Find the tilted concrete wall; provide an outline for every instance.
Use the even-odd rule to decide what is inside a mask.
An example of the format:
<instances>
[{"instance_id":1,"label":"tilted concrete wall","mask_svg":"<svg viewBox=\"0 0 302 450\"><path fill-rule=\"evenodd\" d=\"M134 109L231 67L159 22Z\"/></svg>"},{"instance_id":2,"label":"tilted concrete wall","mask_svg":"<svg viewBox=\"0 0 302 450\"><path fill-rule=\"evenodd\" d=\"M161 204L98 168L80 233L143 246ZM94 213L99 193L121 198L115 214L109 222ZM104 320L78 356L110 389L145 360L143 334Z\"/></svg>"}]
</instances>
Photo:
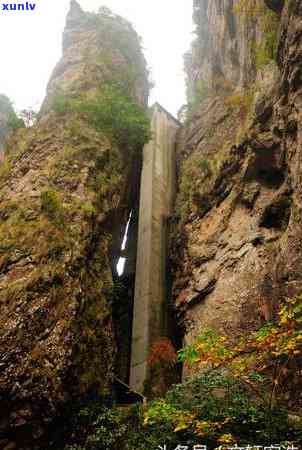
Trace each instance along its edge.
<instances>
[{"instance_id":1,"label":"tilted concrete wall","mask_svg":"<svg viewBox=\"0 0 302 450\"><path fill-rule=\"evenodd\" d=\"M144 381L148 378L148 366L147 362L151 345L160 337L166 335L166 319L165 315L166 307L165 279L166 269L165 265L166 257L166 221L172 210L175 187L175 156L176 134L180 126L179 122L175 119L159 105L155 104L153 108L151 125L153 136L152 140L144 147L141 181L140 206L136 273L132 341L130 380L130 387L138 392L143 392Z\"/></svg>"}]
</instances>

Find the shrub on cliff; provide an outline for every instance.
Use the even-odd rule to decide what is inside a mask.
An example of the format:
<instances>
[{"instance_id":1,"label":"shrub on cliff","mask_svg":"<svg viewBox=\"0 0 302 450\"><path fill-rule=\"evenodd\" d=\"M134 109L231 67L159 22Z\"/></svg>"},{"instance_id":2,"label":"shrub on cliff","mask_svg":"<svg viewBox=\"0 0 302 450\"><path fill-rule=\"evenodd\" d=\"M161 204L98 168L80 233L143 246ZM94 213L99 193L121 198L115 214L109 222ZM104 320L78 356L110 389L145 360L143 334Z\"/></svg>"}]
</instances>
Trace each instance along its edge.
<instances>
[{"instance_id":1,"label":"shrub on cliff","mask_svg":"<svg viewBox=\"0 0 302 450\"><path fill-rule=\"evenodd\" d=\"M73 418L71 428L72 436L64 450L97 450L105 448L116 450L122 448L126 450L154 450L161 447L171 449L181 445L192 447L202 444L212 448L222 445L222 450L230 444L261 444L275 442L281 443L291 436L284 410L276 410L268 428L266 410L261 402L251 396L248 388L239 380L233 377L222 370L210 370L184 383L173 386L164 397L153 400L146 405L138 405L128 408L105 408L100 404L92 403L82 410Z\"/></svg>"},{"instance_id":2,"label":"shrub on cliff","mask_svg":"<svg viewBox=\"0 0 302 450\"><path fill-rule=\"evenodd\" d=\"M14 110L12 103L9 98L5 95L4 94L0 94L0 115L2 115L6 117L7 123L7 127L12 130L18 129L19 128L23 128L25 125L23 120L17 116Z\"/></svg>"},{"instance_id":3,"label":"shrub on cliff","mask_svg":"<svg viewBox=\"0 0 302 450\"><path fill-rule=\"evenodd\" d=\"M288 424L288 398L292 398L294 393L296 400L296 405L292 401L291 406L299 408L301 399L295 394L299 391L300 381L296 374L301 372L302 336L302 295L287 300L280 308L276 321L265 324L256 332L241 340L235 346L230 338L221 335L213 330L206 330L197 338L195 343L179 352L183 362L201 370L211 367L212 372L223 369L227 371L228 375L244 386L257 410L256 418L246 422L259 438L270 440L281 440L282 436L301 440L302 431L290 430ZM227 425L236 431L236 421L232 421ZM237 437L242 439L242 428L238 427ZM254 429L255 419L258 426Z\"/></svg>"},{"instance_id":4,"label":"shrub on cliff","mask_svg":"<svg viewBox=\"0 0 302 450\"><path fill-rule=\"evenodd\" d=\"M137 150L141 149L144 144L151 138L150 125L150 121L146 113L143 108L134 102L122 88L114 84L105 84L93 98L85 98L69 99L63 96L57 96L54 101L53 106L54 110L60 114L64 114L68 112L73 112L85 117L92 126L99 131L103 132L110 138L114 139L119 146Z\"/></svg>"},{"instance_id":5,"label":"shrub on cliff","mask_svg":"<svg viewBox=\"0 0 302 450\"><path fill-rule=\"evenodd\" d=\"M264 67L271 61L276 59L278 40L278 33L280 20L280 16L275 12L270 9L264 4L250 0L239 0L234 7L234 12L238 14L243 15L251 19L257 20L263 35L261 41L262 42L251 42L252 48L255 58L255 64L257 69L260 70Z\"/></svg>"},{"instance_id":6,"label":"shrub on cliff","mask_svg":"<svg viewBox=\"0 0 302 450\"><path fill-rule=\"evenodd\" d=\"M63 208L59 194L54 191L50 190L46 190L41 193L41 211L53 222L58 226L63 226L64 214Z\"/></svg>"},{"instance_id":7,"label":"shrub on cliff","mask_svg":"<svg viewBox=\"0 0 302 450\"><path fill-rule=\"evenodd\" d=\"M185 223L192 211L202 214L208 207L207 197L212 188L213 177L216 172L217 163L215 159L209 160L199 155L191 155L183 162L180 180L180 190L176 204L176 211L180 218L181 223ZM200 201L201 196L203 196L202 201ZM195 180L194 184L191 180Z\"/></svg>"},{"instance_id":8,"label":"shrub on cliff","mask_svg":"<svg viewBox=\"0 0 302 450\"><path fill-rule=\"evenodd\" d=\"M8 127L13 130L16 130L20 128L24 128L25 126L23 119L19 118L15 113L11 113L9 116L8 121Z\"/></svg>"},{"instance_id":9,"label":"shrub on cliff","mask_svg":"<svg viewBox=\"0 0 302 450\"><path fill-rule=\"evenodd\" d=\"M90 406L77 416L72 444L81 446L66 447L69 450L95 450L102 448L137 450L153 450L160 445L175 448L180 444L192 447L201 443L210 447L234 445L270 445L275 442L280 449L295 448L302 437L302 430L292 425L286 403L287 392L291 389L298 389L297 383L301 367L302 339L301 335L302 319L302 295L289 300L281 307L276 322L266 324L252 335L235 345L227 338L212 330L205 330L192 345L179 352L180 359L185 363L202 370L198 375L183 383L173 386L164 397L155 399L147 404L126 410L95 409L95 405ZM163 363L156 358L156 363Z\"/></svg>"}]
</instances>

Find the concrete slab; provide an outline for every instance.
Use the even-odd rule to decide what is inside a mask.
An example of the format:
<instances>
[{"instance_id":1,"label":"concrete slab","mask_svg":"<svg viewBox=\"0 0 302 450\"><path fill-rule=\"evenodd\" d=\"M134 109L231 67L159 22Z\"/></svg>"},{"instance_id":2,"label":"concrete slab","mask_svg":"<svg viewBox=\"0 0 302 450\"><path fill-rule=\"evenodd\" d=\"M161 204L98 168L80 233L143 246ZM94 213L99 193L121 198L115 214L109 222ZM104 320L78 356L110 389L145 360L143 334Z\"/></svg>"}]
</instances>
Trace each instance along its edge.
<instances>
[{"instance_id":1,"label":"concrete slab","mask_svg":"<svg viewBox=\"0 0 302 450\"><path fill-rule=\"evenodd\" d=\"M151 125L153 138L143 149L143 163L141 181L139 224L134 306L132 350L130 377L130 387L137 392L142 393L145 381L148 376L148 366L147 362L151 346L157 339L166 334L165 324L166 300L166 271L165 260L167 240L165 223L172 210L175 191L175 157L176 135L181 125L173 116L157 103L153 107Z\"/></svg>"}]
</instances>

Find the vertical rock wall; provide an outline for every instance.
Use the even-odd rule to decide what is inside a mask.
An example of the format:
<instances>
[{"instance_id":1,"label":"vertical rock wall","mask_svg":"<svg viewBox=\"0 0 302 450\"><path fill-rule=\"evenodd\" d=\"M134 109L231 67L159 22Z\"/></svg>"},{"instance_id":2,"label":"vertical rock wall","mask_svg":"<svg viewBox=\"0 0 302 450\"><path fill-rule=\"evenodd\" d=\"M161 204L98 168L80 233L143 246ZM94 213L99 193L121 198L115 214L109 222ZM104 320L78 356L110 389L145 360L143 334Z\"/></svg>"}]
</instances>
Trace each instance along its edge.
<instances>
[{"instance_id":1,"label":"vertical rock wall","mask_svg":"<svg viewBox=\"0 0 302 450\"><path fill-rule=\"evenodd\" d=\"M279 304L287 297L301 292L301 249L300 192L301 132L300 128L302 84L301 80L301 1L289 0L282 10L283 2L274 2L274 10L282 13L276 42L277 54L274 61L268 61L260 70L256 65L250 69L239 57L238 80L249 79L251 73L255 83L244 90L213 92L199 102L183 132L183 141L178 156L179 178L177 207L178 227L174 232L172 250L174 278L174 297L180 320L186 329L185 342L189 343L206 328L215 328L235 339L254 330L264 322L273 319ZM210 2L196 1L195 5L201 13L206 5L213 11L224 5L218 16L206 14L211 32L211 42L220 42L221 26L216 24L227 21L227 12L234 4L230 0L223 2ZM214 46L200 47L197 40L194 44L193 52L199 76L212 79L207 68L218 58ZM235 33L232 40L227 32L221 52L232 45L238 48L249 43L241 33ZM224 75L232 79L234 73L223 62L226 57L224 53L218 57L220 68ZM195 74L191 71L188 78L193 82ZM257 34L257 28L250 31Z\"/></svg>"},{"instance_id":2,"label":"vertical rock wall","mask_svg":"<svg viewBox=\"0 0 302 450\"><path fill-rule=\"evenodd\" d=\"M135 288L130 381L131 388L142 393L148 374L148 358L151 344L167 333L166 314L167 302L166 287L166 273L167 219L172 210L175 186L175 153L176 135L180 125L177 121L159 105L155 104L152 113L152 125L153 139L144 148L141 182L138 246Z\"/></svg>"},{"instance_id":3,"label":"vertical rock wall","mask_svg":"<svg viewBox=\"0 0 302 450\"><path fill-rule=\"evenodd\" d=\"M116 346L113 332L110 300L114 288L111 270L113 247L120 249L123 230L129 214L134 161L140 157L139 151L124 143L120 146L106 130L97 129L84 113L72 110L65 101L73 99L92 99L109 83L125 87L132 101L144 107L148 94L147 72L138 36L128 22L106 10L96 14L84 13L76 2L72 0L64 36L63 56L53 73L39 121L35 127L20 130L8 144L7 165L0 178L0 447L23 448L46 447L46 431L53 418L63 411L63 406L89 395L100 396L110 395Z\"/></svg>"},{"instance_id":4,"label":"vertical rock wall","mask_svg":"<svg viewBox=\"0 0 302 450\"><path fill-rule=\"evenodd\" d=\"M196 26L196 37L192 44L191 51L185 55L185 62L187 74L188 102L199 101L208 89L219 91L239 89L248 87L259 74L255 62L255 55L260 49L261 44L264 40L264 32L266 27L274 28L274 16L270 15L267 22L262 13L267 9L262 0L194 0L193 4L194 12L193 18Z\"/></svg>"}]
</instances>

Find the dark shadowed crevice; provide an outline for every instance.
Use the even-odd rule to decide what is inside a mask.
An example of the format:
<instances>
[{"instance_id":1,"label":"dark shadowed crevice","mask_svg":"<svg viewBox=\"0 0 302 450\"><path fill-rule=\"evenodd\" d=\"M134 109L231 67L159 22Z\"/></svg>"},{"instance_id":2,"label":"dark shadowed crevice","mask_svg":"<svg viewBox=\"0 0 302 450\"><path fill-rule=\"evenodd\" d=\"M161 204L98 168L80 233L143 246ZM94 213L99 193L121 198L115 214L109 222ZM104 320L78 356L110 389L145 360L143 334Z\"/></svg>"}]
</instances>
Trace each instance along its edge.
<instances>
[{"instance_id":1,"label":"dark shadowed crevice","mask_svg":"<svg viewBox=\"0 0 302 450\"><path fill-rule=\"evenodd\" d=\"M171 268L171 260L169 256L167 261L166 282L166 286L167 306L166 310L167 324L167 334L171 341L176 351L180 350L183 346L183 341L185 334L185 327L181 323L180 319L179 314L176 309L173 296L173 280L174 282L173 274ZM178 362L176 366L174 383L180 383L182 378L182 372L183 370L182 363Z\"/></svg>"},{"instance_id":2,"label":"dark shadowed crevice","mask_svg":"<svg viewBox=\"0 0 302 450\"><path fill-rule=\"evenodd\" d=\"M267 168L262 168L257 171L257 175L256 177L259 181L260 182L268 187L273 188L277 188L283 184L284 180L284 175L282 171L276 168L266 169Z\"/></svg>"},{"instance_id":3,"label":"dark shadowed crevice","mask_svg":"<svg viewBox=\"0 0 302 450\"><path fill-rule=\"evenodd\" d=\"M277 157L274 152L271 152L263 150L261 153L259 153L253 158L248 167L245 175L245 179L247 182L256 181L262 185L270 189L277 189L284 183L285 177L285 168L282 163L280 164Z\"/></svg>"},{"instance_id":4,"label":"dark shadowed crevice","mask_svg":"<svg viewBox=\"0 0 302 450\"><path fill-rule=\"evenodd\" d=\"M129 383L130 368L131 346L132 331L133 309L135 282L136 253L137 247L138 213L138 209L132 210L127 227L127 239L123 239L123 244L121 248L121 257L123 261L123 271L118 273L118 275L115 279L115 284L117 287L117 291L114 297L113 306L113 318L117 348L118 357L116 361L115 373L117 377L125 383Z\"/></svg>"},{"instance_id":5,"label":"dark shadowed crevice","mask_svg":"<svg viewBox=\"0 0 302 450\"><path fill-rule=\"evenodd\" d=\"M110 253L110 261L114 284L110 300L112 309L112 314L116 348L116 358L114 372L115 378L126 384L129 384L131 352L132 327L135 281L136 262L138 231L139 200L140 192L141 162L141 154L136 154L133 160L132 169L128 177L129 182L128 191L125 196L124 209L120 214L119 220L115 222L115 226ZM120 383L115 383L114 389L117 402L126 403L130 401L120 389Z\"/></svg>"},{"instance_id":6,"label":"dark shadowed crevice","mask_svg":"<svg viewBox=\"0 0 302 450\"><path fill-rule=\"evenodd\" d=\"M262 227L284 231L287 229L290 217L291 211L291 198L285 196L278 199L273 203L266 208L261 218L260 225Z\"/></svg>"}]
</instances>

